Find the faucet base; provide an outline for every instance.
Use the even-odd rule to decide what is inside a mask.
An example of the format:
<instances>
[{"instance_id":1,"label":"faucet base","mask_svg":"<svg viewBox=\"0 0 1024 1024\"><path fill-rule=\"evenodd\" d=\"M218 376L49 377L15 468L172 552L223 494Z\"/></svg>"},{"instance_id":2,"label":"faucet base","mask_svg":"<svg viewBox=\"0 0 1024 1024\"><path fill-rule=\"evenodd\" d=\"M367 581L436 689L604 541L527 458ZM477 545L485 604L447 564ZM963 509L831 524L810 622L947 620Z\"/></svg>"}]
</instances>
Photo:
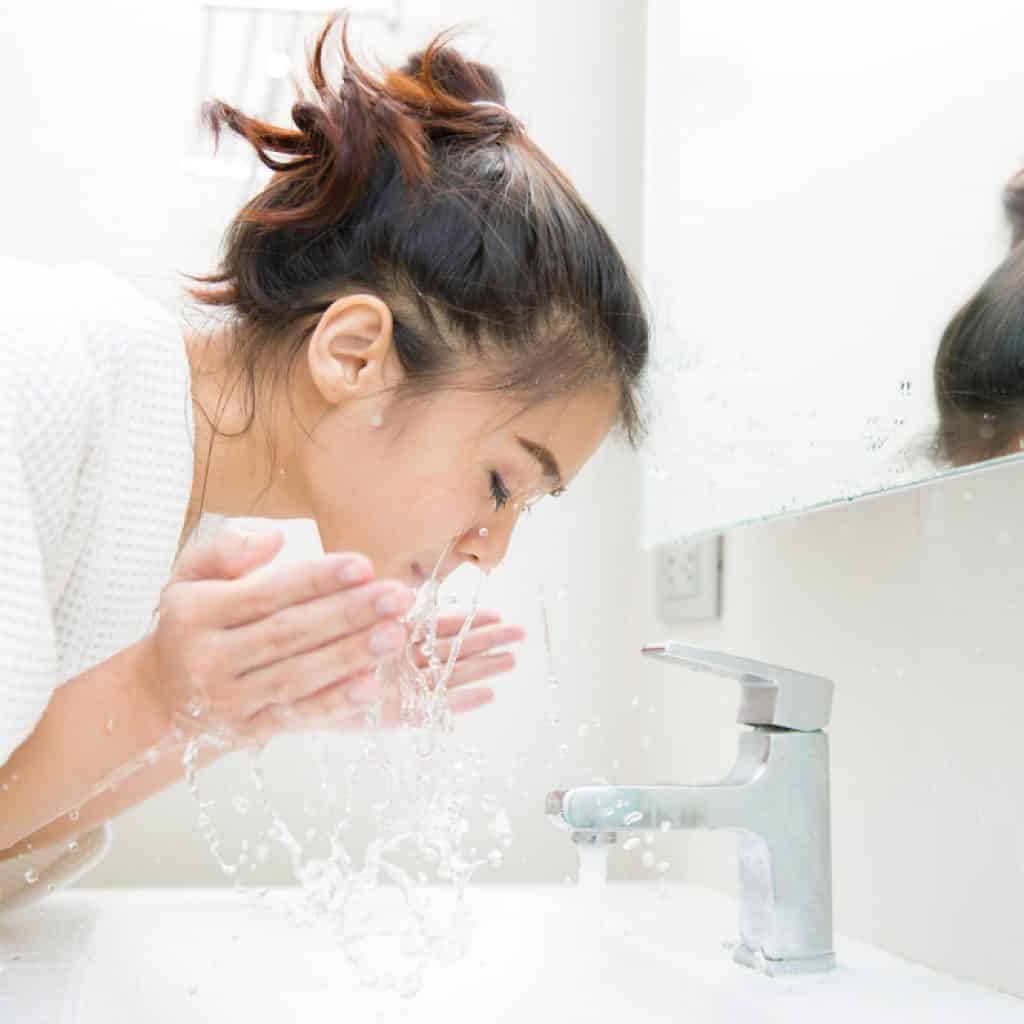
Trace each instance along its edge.
<instances>
[{"instance_id":1,"label":"faucet base","mask_svg":"<svg viewBox=\"0 0 1024 1024\"><path fill-rule=\"evenodd\" d=\"M835 954L830 953L808 958L773 959L765 957L761 950L755 950L742 943L735 943L732 947L734 961L742 965L759 971L771 977L798 974L829 972L835 968Z\"/></svg>"}]
</instances>

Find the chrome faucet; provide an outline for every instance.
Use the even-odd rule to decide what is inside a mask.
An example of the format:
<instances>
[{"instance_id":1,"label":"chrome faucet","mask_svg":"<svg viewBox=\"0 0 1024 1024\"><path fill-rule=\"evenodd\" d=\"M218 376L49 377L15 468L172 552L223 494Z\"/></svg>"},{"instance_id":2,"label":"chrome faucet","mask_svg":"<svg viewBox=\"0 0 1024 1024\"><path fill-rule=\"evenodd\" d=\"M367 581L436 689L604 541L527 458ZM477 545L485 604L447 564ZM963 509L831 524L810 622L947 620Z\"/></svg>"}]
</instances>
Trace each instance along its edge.
<instances>
[{"instance_id":1,"label":"chrome faucet","mask_svg":"<svg viewBox=\"0 0 1024 1024\"><path fill-rule=\"evenodd\" d=\"M753 728L739 735L739 752L735 765L723 781L704 785L659 785L643 786L588 785L548 794L546 811L553 824L572 830L574 839L588 841L605 832L724 828L737 830L739 873L739 940L733 947L733 960L771 975L827 971L834 967L832 913L828 736L822 731L831 717L832 681L786 668L674 642L644 645L642 654L738 680L742 689L737 721Z\"/></svg>"}]
</instances>

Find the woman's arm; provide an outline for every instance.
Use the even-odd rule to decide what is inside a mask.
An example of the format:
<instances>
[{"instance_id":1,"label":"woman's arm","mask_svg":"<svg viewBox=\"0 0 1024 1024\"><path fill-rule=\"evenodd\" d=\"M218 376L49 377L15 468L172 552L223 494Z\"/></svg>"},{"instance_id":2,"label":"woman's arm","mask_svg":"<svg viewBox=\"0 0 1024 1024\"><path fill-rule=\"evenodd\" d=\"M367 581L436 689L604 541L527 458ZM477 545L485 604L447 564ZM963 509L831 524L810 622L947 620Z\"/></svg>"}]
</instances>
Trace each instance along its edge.
<instances>
[{"instance_id":1,"label":"woman's arm","mask_svg":"<svg viewBox=\"0 0 1024 1024\"><path fill-rule=\"evenodd\" d=\"M181 777L184 740L174 740L171 722L151 697L156 670L150 634L58 688L36 728L0 769L0 861L26 851L29 844L36 849L74 837L113 817ZM117 782L115 790L96 791L126 766L141 766ZM223 753L204 744L198 764L207 764ZM160 751L159 759L150 764L144 755L153 747ZM66 812L79 810L73 821Z\"/></svg>"}]
</instances>

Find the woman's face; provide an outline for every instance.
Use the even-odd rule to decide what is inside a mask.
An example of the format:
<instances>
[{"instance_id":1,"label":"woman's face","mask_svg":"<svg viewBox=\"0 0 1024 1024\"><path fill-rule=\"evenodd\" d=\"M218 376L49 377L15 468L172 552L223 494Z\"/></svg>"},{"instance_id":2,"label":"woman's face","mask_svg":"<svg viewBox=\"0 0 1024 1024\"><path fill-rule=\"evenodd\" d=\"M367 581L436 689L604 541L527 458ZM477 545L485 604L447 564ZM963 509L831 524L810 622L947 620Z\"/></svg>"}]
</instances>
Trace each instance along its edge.
<instances>
[{"instance_id":1,"label":"woman's face","mask_svg":"<svg viewBox=\"0 0 1024 1024\"><path fill-rule=\"evenodd\" d=\"M375 413L357 404L326 422L313 435L320 444L307 448L303 469L310 489L311 505L326 551L359 550L372 559L378 577L398 578L416 586L436 569L441 579L467 561L489 571L503 559L520 512L544 494L560 493L602 442L615 417L616 405L611 391L598 390L548 401L524 410L492 394L455 389L437 393L408 407Z\"/></svg>"},{"instance_id":2,"label":"woman's face","mask_svg":"<svg viewBox=\"0 0 1024 1024\"><path fill-rule=\"evenodd\" d=\"M326 551L359 550L372 559L378 578L398 578L416 586L431 575L440 559L438 574L441 579L467 561L489 571L503 559L520 512L541 496L562 491L602 442L617 417L618 395L611 383L523 408L523 402L496 392L472 391L473 373L425 397L394 403L388 390L402 375L391 341L388 308L371 296L351 296L331 320L326 313L308 346L308 404L321 407L296 461Z\"/></svg>"}]
</instances>

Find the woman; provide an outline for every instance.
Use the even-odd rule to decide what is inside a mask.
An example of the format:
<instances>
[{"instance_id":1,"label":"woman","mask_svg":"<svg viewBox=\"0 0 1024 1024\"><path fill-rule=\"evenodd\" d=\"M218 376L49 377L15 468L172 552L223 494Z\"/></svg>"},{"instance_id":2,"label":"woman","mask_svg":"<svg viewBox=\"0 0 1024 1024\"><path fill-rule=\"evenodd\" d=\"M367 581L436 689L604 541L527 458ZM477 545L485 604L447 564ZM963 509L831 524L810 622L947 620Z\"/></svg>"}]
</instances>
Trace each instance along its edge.
<instances>
[{"instance_id":1,"label":"woman","mask_svg":"<svg viewBox=\"0 0 1024 1024\"><path fill-rule=\"evenodd\" d=\"M373 669L405 646L413 588L468 561L487 571L501 560L520 512L539 496L561 492L615 425L635 443L640 434L637 393L647 356L648 322L638 288L598 219L505 107L496 73L449 48L445 34L377 81L353 61L342 24L343 84L329 87L320 61L334 15L320 33L308 71L316 94L293 105L294 130L265 124L217 101L203 108L216 138L224 125L247 139L274 176L228 226L218 273L196 279L192 297L229 315L186 330L101 269L87 265L21 272L0 347L0 470L3 495L0 607L5 608L0 670L4 712L0 728L0 905L13 907L77 876L103 854L112 817L175 780L182 746L199 731L230 737L228 750L263 743L280 730L359 726L365 704L379 699ZM276 573L248 575L279 551L280 533L187 543L204 511L230 516L313 518L328 557ZM523 636L485 613L468 634L452 679L451 708L463 712L490 701L492 691L461 687L512 667L511 654L492 651ZM449 615L438 630L451 638L463 621ZM102 783L125 764L133 767L113 789ZM40 307L55 329L39 339Z\"/></svg>"}]
</instances>

